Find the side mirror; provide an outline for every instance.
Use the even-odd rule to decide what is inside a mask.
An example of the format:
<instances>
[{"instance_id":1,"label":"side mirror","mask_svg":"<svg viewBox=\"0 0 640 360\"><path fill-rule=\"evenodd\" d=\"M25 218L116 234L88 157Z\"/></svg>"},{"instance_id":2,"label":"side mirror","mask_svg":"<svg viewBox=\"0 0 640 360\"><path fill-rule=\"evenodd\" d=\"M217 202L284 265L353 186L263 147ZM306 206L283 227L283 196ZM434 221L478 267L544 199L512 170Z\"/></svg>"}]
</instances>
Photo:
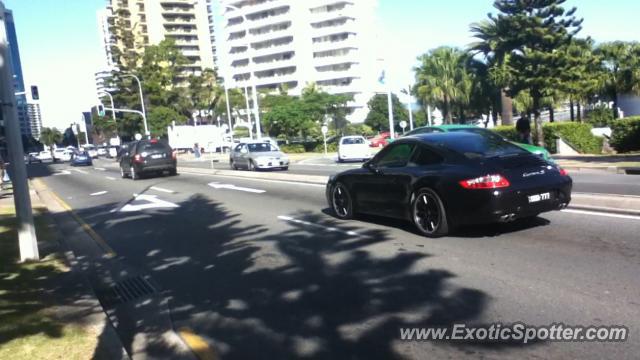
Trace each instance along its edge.
<instances>
[{"instance_id":1,"label":"side mirror","mask_svg":"<svg viewBox=\"0 0 640 360\"><path fill-rule=\"evenodd\" d=\"M248 151L246 148L242 148L240 151L240 153L245 154L249 153L248 152Z\"/></svg>"},{"instance_id":2,"label":"side mirror","mask_svg":"<svg viewBox=\"0 0 640 360\"><path fill-rule=\"evenodd\" d=\"M370 160L363 164L363 168L365 168L372 172L373 173L378 174L382 173L381 172L377 166Z\"/></svg>"}]
</instances>

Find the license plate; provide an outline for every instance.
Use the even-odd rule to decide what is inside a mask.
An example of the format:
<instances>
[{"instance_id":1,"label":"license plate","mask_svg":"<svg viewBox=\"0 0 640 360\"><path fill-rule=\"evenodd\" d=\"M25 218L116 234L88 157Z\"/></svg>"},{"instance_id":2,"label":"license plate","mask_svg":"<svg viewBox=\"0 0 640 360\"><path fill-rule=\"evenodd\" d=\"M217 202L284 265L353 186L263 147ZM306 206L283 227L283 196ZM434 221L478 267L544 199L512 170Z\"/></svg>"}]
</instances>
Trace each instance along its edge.
<instances>
[{"instance_id":1,"label":"license plate","mask_svg":"<svg viewBox=\"0 0 640 360\"><path fill-rule=\"evenodd\" d=\"M534 195L528 196L528 202L530 203L534 203L551 199L551 195L548 191L547 193L536 194Z\"/></svg>"},{"instance_id":2,"label":"license plate","mask_svg":"<svg viewBox=\"0 0 640 360\"><path fill-rule=\"evenodd\" d=\"M151 155L151 158L154 159L159 159L164 157L164 155L162 154L155 154Z\"/></svg>"}]
</instances>

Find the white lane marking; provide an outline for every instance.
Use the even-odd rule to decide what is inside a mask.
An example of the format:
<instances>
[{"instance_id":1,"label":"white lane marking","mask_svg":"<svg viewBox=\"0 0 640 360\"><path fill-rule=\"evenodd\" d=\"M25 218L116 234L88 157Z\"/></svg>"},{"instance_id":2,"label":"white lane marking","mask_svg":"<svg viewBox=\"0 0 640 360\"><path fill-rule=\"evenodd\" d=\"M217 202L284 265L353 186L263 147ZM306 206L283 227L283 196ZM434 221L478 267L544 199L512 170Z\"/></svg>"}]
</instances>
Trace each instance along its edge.
<instances>
[{"instance_id":1,"label":"white lane marking","mask_svg":"<svg viewBox=\"0 0 640 360\"><path fill-rule=\"evenodd\" d=\"M296 219L289 216L281 215L276 218L285 221L303 225L322 229L326 231L343 233L350 236L355 236L359 237L363 235L353 231L346 231L338 228L321 225L312 223L307 221Z\"/></svg>"},{"instance_id":2,"label":"white lane marking","mask_svg":"<svg viewBox=\"0 0 640 360\"><path fill-rule=\"evenodd\" d=\"M96 196L103 195L109 193L106 191L101 191L97 192L90 194L90 196Z\"/></svg>"},{"instance_id":3,"label":"white lane marking","mask_svg":"<svg viewBox=\"0 0 640 360\"><path fill-rule=\"evenodd\" d=\"M216 189L224 189L240 191L252 193L264 193L267 191L263 190L250 188L243 187L239 187L235 185L229 184L221 184L216 182L208 183L208 187L209 186Z\"/></svg>"},{"instance_id":4,"label":"white lane marking","mask_svg":"<svg viewBox=\"0 0 640 360\"><path fill-rule=\"evenodd\" d=\"M207 174L195 173L184 171L182 171L181 174L185 174L197 176L221 177L224 178L231 178L235 180L244 181L242 180L261 182L278 183L291 185L295 185L325 188L327 186L323 184L300 182L289 181L283 180L263 179L253 178L241 178L228 175ZM328 182L328 176L327 179Z\"/></svg>"},{"instance_id":5,"label":"white lane marking","mask_svg":"<svg viewBox=\"0 0 640 360\"><path fill-rule=\"evenodd\" d=\"M99 167L94 167L95 170L104 171L105 171L108 169Z\"/></svg>"},{"instance_id":6,"label":"white lane marking","mask_svg":"<svg viewBox=\"0 0 640 360\"><path fill-rule=\"evenodd\" d=\"M597 216L609 217L625 219L640 220L640 216L628 215L621 214L605 213L592 211L580 210L568 209L564 209L560 211L563 212L579 214Z\"/></svg>"},{"instance_id":7,"label":"white lane marking","mask_svg":"<svg viewBox=\"0 0 640 360\"><path fill-rule=\"evenodd\" d=\"M141 200L146 201L146 203L140 204L127 204L118 210L121 212L133 212L138 211L155 208L178 208L179 205L160 199L155 195L134 195L136 201ZM114 211L118 211L117 209Z\"/></svg>"},{"instance_id":8,"label":"white lane marking","mask_svg":"<svg viewBox=\"0 0 640 360\"><path fill-rule=\"evenodd\" d=\"M108 176L107 175L106 179L111 180L116 180L116 178Z\"/></svg>"},{"instance_id":9,"label":"white lane marking","mask_svg":"<svg viewBox=\"0 0 640 360\"><path fill-rule=\"evenodd\" d=\"M149 188L153 190L155 190L161 192L173 194L175 193L175 191L168 189L163 188L154 186L153 186Z\"/></svg>"},{"instance_id":10,"label":"white lane marking","mask_svg":"<svg viewBox=\"0 0 640 360\"><path fill-rule=\"evenodd\" d=\"M87 174L89 173L83 170L77 169L72 169L72 170L82 174Z\"/></svg>"},{"instance_id":11,"label":"white lane marking","mask_svg":"<svg viewBox=\"0 0 640 360\"><path fill-rule=\"evenodd\" d=\"M66 175L70 175L71 173L69 171L65 170L61 170L60 172L57 172L53 174L53 176Z\"/></svg>"}]
</instances>

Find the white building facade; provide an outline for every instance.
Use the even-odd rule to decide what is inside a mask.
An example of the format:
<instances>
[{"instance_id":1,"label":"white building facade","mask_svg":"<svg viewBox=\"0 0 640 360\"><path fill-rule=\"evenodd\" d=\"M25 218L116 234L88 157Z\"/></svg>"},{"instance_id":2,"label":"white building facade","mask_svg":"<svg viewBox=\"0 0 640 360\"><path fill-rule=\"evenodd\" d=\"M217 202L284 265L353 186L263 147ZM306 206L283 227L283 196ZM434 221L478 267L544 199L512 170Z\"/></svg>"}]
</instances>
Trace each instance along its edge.
<instances>
[{"instance_id":1,"label":"white building facade","mask_svg":"<svg viewBox=\"0 0 640 360\"><path fill-rule=\"evenodd\" d=\"M351 111L348 119L353 122L363 122L368 112L367 103L374 94L378 77L375 53L375 43L376 25L375 16L377 0L243 0L219 0L220 10L223 14L225 34L218 36L218 49L224 52L224 60L219 65L227 85L233 88L250 87L254 82L258 89L276 90L284 87L293 95L299 95L308 84L314 83L328 93L353 95L354 100L348 104Z\"/></svg>"}]
</instances>

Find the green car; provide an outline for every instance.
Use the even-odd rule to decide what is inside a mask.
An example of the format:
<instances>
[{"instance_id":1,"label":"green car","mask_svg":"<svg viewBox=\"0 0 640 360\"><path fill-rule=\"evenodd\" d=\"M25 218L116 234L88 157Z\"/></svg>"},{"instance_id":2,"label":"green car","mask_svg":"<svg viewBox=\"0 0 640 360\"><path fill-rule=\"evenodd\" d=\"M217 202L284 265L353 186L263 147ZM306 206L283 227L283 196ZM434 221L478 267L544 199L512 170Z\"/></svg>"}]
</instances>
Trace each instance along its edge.
<instances>
[{"instance_id":1,"label":"green car","mask_svg":"<svg viewBox=\"0 0 640 360\"><path fill-rule=\"evenodd\" d=\"M404 135L407 136L436 132L449 132L462 131L471 132L487 136L497 136L527 151L540 156L547 161L554 162L549 152L543 147L520 143L511 141L488 129L483 128L472 125L440 125L436 126L429 126L417 128Z\"/></svg>"}]
</instances>

